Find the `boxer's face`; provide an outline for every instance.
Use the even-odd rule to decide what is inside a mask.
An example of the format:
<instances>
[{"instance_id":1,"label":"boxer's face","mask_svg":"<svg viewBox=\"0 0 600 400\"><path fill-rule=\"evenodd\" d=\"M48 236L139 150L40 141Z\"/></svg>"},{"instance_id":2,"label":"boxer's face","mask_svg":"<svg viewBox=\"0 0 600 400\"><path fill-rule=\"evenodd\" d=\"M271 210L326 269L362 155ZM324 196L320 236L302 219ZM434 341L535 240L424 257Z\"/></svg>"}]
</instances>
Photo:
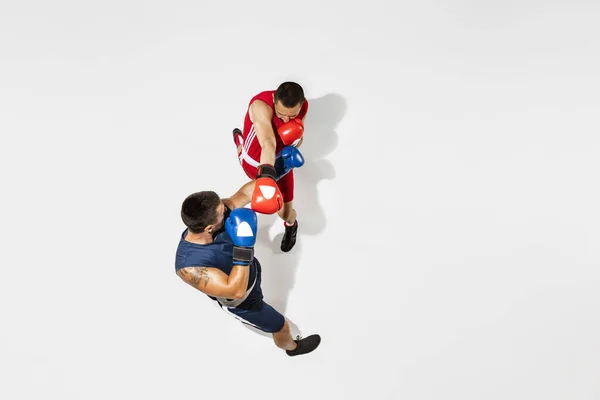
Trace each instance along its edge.
<instances>
[{"instance_id":1,"label":"boxer's face","mask_svg":"<svg viewBox=\"0 0 600 400\"><path fill-rule=\"evenodd\" d=\"M284 106L278 100L274 104L274 108L276 116L281 119L285 123L286 123L295 118L299 115L302 105L302 103L297 104L294 108L288 108Z\"/></svg>"},{"instance_id":2,"label":"boxer's face","mask_svg":"<svg viewBox=\"0 0 600 400\"><path fill-rule=\"evenodd\" d=\"M219 206L217 208L217 219L215 223L210 225L207 229L210 228L209 231L212 234L220 230L224 225L224 220L225 206L223 202L220 202Z\"/></svg>"}]
</instances>

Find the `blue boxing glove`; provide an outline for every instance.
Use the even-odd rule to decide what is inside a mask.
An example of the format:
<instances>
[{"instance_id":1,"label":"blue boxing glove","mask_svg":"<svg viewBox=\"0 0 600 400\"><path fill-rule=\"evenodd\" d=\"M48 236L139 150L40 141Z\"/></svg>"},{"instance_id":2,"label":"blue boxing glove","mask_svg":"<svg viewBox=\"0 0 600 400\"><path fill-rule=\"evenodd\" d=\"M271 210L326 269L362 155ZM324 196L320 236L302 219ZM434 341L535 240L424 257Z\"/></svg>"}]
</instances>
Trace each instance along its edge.
<instances>
[{"instance_id":1,"label":"blue boxing glove","mask_svg":"<svg viewBox=\"0 0 600 400\"><path fill-rule=\"evenodd\" d=\"M291 146L285 146L282 150L277 156L274 164L277 174L276 180L280 179L288 173L291 169L301 167L304 163L304 159L302 155L299 150L295 147Z\"/></svg>"},{"instance_id":2,"label":"blue boxing glove","mask_svg":"<svg viewBox=\"0 0 600 400\"><path fill-rule=\"evenodd\" d=\"M240 265L249 265L252 261L254 257L254 246L256 241L257 225L257 215L254 210L246 208L238 208L231 211L229 216L225 222L225 228L232 240L234 245L233 250L233 263Z\"/></svg>"}]
</instances>

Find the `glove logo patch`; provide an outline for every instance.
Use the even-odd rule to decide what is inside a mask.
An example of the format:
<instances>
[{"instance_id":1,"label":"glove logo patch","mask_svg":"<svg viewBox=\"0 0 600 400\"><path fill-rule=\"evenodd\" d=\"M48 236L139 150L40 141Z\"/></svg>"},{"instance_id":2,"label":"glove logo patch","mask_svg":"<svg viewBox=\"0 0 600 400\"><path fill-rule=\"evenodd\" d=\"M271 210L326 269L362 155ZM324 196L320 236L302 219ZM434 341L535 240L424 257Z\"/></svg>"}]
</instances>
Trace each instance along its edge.
<instances>
[{"instance_id":1,"label":"glove logo patch","mask_svg":"<svg viewBox=\"0 0 600 400\"><path fill-rule=\"evenodd\" d=\"M275 187L270 186L266 186L260 185L260 189L263 195L266 199L272 199L275 194Z\"/></svg>"},{"instance_id":2,"label":"glove logo patch","mask_svg":"<svg viewBox=\"0 0 600 400\"><path fill-rule=\"evenodd\" d=\"M249 222L242 221L239 225L237 229L237 236L242 237L253 237L254 235L252 229L248 223Z\"/></svg>"}]
</instances>

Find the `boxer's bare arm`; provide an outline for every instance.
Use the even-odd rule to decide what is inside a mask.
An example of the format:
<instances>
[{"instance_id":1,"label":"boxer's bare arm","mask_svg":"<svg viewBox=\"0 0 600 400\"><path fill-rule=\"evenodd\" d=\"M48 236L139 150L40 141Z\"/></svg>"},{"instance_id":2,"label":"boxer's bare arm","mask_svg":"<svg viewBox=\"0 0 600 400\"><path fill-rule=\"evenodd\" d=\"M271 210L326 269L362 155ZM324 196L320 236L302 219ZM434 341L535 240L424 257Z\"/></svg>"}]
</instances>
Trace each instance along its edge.
<instances>
[{"instance_id":1,"label":"boxer's bare arm","mask_svg":"<svg viewBox=\"0 0 600 400\"><path fill-rule=\"evenodd\" d=\"M275 133L272 126L273 110L264 102L260 100L254 100L249 108L249 114L255 130L257 138L262 149L260 159L260 164L269 164L274 165L275 161L275 156L276 144Z\"/></svg>"},{"instance_id":2,"label":"boxer's bare arm","mask_svg":"<svg viewBox=\"0 0 600 400\"><path fill-rule=\"evenodd\" d=\"M217 297L222 297L234 299L242 298L246 292L249 276L249 266L234 265L229 276L216 268L200 266L192 266L181 269L177 271L177 275L186 283L204 293L210 296Z\"/></svg>"},{"instance_id":3,"label":"boxer's bare arm","mask_svg":"<svg viewBox=\"0 0 600 400\"><path fill-rule=\"evenodd\" d=\"M245 184L233 195L228 198L222 199L223 203L231 210L244 207L251 202L253 192L255 185L255 181L250 181Z\"/></svg>"}]
</instances>

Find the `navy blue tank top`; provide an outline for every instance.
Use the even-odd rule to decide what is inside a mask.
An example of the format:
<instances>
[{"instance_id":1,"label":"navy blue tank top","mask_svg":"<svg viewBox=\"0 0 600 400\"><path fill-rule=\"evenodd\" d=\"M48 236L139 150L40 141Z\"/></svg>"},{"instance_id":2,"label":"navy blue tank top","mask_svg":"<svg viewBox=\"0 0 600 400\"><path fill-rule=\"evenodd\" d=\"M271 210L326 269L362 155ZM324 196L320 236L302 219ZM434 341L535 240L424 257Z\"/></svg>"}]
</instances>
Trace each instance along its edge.
<instances>
[{"instance_id":1,"label":"navy blue tank top","mask_svg":"<svg viewBox=\"0 0 600 400\"><path fill-rule=\"evenodd\" d=\"M226 230L222 228L214 235L212 243L206 244L199 244L188 242L185 239L189 229L185 229L182 234L177 248L175 266L175 272L182 268L195 266L212 267L216 268L229 275L233 267L233 242ZM255 257L250 266L248 285L246 290L250 289L255 282L257 270L257 261ZM260 296L261 293L259 285L255 285L245 302L253 299L255 294ZM214 300L218 300L212 296L207 296ZM228 215L229 210L226 210L226 219Z\"/></svg>"}]
</instances>

